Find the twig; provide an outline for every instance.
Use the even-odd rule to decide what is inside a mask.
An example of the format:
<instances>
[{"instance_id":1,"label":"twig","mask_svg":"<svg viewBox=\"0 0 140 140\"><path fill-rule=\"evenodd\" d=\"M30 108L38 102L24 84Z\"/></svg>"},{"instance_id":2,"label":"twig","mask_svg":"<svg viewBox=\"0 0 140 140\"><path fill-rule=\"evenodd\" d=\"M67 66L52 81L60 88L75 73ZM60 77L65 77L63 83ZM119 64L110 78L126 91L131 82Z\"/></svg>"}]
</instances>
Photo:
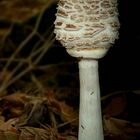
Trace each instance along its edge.
<instances>
[{"instance_id":1,"label":"twig","mask_svg":"<svg viewBox=\"0 0 140 140\"><path fill-rule=\"evenodd\" d=\"M70 121L64 123L57 126L57 128L64 127L64 126L69 124L73 122L78 120L80 118L75 118Z\"/></svg>"},{"instance_id":2,"label":"twig","mask_svg":"<svg viewBox=\"0 0 140 140\"><path fill-rule=\"evenodd\" d=\"M43 86L39 81L34 74L31 74L31 78L32 80L35 84L41 93L42 95L44 92L44 87Z\"/></svg>"},{"instance_id":3,"label":"twig","mask_svg":"<svg viewBox=\"0 0 140 140\"><path fill-rule=\"evenodd\" d=\"M28 63L28 61L26 59L22 58L17 58L13 59L13 62L19 62ZM0 58L0 62L10 61L9 60L9 58Z\"/></svg>"},{"instance_id":4,"label":"twig","mask_svg":"<svg viewBox=\"0 0 140 140\"><path fill-rule=\"evenodd\" d=\"M0 89L0 93L1 92L7 88L8 86L12 84L23 76L28 72L33 69L33 66L35 64L37 64L39 59L36 60L38 61L36 61L32 63L33 65L29 65L26 69L21 72L16 76L8 82L5 84L5 82L3 86L3 83ZM42 51L44 55L50 46L51 46L54 40L54 38L50 44L48 44L48 48L46 46L46 42L44 46L43 44L43 48L45 45L46 49L43 51ZM43 56L42 54L41 56Z\"/></svg>"},{"instance_id":5,"label":"twig","mask_svg":"<svg viewBox=\"0 0 140 140\"><path fill-rule=\"evenodd\" d=\"M3 80L3 82L0 88L0 92L2 92L4 90L10 85L20 78L32 69L32 66L38 63L44 55L52 43L50 43L48 48L46 47L48 42L49 42L50 39L49 38L47 42L44 38L41 37L41 36L37 31L39 27L42 17L44 13L44 12L49 5L53 3L49 1L45 8L42 11L39 16L35 25L35 28L34 29L18 47L11 57L8 60L1 73L1 75L5 75L4 74L7 70L10 65L15 59L16 56L24 47L30 40L33 36L37 34L38 36L39 34L40 39L41 39L38 44L40 44L41 41L45 41L47 43L43 43L46 45L43 45L40 49L36 50L33 54L32 52L31 55L27 58L26 58L28 63L29 62L30 62L28 67L19 74L16 76L11 80L10 80L14 74L15 74L18 69L20 69L23 64L23 61L17 65L11 73L13 73L10 76ZM39 55L39 57L35 59L35 61L34 62L30 61L37 55ZM36 48L35 46L34 48ZM39 54L40 52L40 56Z\"/></svg>"},{"instance_id":6,"label":"twig","mask_svg":"<svg viewBox=\"0 0 140 140\"><path fill-rule=\"evenodd\" d=\"M42 58L47 51L50 47L52 44L53 43L48 44L49 42L45 43L43 46L44 50L42 52L39 56L38 58L37 56L37 58L34 62L33 64L36 65ZM52 42L56 41L55 40L54 37L51 41Z\"/></svg>"},{"instance_id":7,"label":"twig","mask_svg":"<svg viewBox=\"0 0 140 140\"><path fill-rule=\"evenodd\" d=\"M53 64L45 65L41 66L41 65L33 68L44 71L45 70L49 68L60 66L66 65L69 66L67 65L77 64L77 60L73 62L66 62L68 63L64 62Z\"/></svg>"},{"instance_id":8,"label":"twig","mask_svg":"<svg viewBox=\"0 0 140 140\"><path fill-rule=\"evenodd\" d=\"M34 35L34 32L33 32L27 37L26 38L22 43L21 43L13 54L9 59L9 60L3 69L2 74L6 72L4 71L7 71L8 68L11 63L15 57L21 50L22 48L23 50L23 48Z\"/></svg>"},{"instance_id":9,"label":"twig","mask_svg":"<svg viewBox=\"0 0 140 140\"><path fill-rule=\"evenodd\" d=\"M57 125L57 124L54 113L53 113L52 109L49 109L49 114L51 122L51 125L53 129L57 132L58 132Z\"/></svg>"},{"instance_id":10,"label":"twig","mask_svg":"<svg viewBox=\"0 0 140 140\"><path fill-rule=\"evenodd\" d=\"M3 82L1 88L3 88L0 90L3 90L4 87L5 88L7 84L7 82L12 78L10 77L14 77L13 76L16 72L23 64L21 61L15 68L12 72L9 72L11 73L7 76L6 77Z\"/></svg>"},{"instance_id":11,"label":"twig","mask_svg":"<svg viewBox=\"0 0 140 140\"><path fill-rule=\"evenodd\" d=\"M3 69L1 73L3 75L7 70L9 66L15 57L23 48L35 34L37 32L41 19L44 12L45 8L44 8L41 13L38 17L37 22L36 22L34 30L25 38L25 40L21 42L21 43L13 54L9 59L9 60Z\"/></svg>"},{"instance_id":12,"label":"twig","mask_svg":"<svg viewBox=\"0 0 140 140\"><path fill-rule=\"evenodd\" d=\"M0 48L0 52L2 50L4 46L4 42L5 42L8 36L11 32L15 23L11 23L10 25L10 29L9 30L2 39L2 44Z\"/></svg>"}]
</instances>

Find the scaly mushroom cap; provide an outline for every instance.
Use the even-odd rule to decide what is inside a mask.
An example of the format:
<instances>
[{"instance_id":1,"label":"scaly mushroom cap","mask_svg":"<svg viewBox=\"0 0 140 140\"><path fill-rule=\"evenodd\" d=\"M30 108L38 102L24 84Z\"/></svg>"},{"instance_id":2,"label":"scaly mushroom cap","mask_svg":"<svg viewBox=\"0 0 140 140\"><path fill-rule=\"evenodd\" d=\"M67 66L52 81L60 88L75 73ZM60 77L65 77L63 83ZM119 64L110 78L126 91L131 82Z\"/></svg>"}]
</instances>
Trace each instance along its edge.
<instances>
[{"instance_id":1,"label":"scaly mushroom cap","mask_svg":"<svg viewBox=\"0 0 140 140\"><path fill-rule=\"evenodd\" d=\"M61 42L63 46L67 48L68 52L75 51L76 51L76 57L84 57L84 52L87 51L91 53L86 56L87 57L92 57L92 56L96 50L97 55L99 51L103 50L103 52L107 50L114 42L117 37L118 39L118 30L119 26L118 17L117 4L117 0L60 0L58 4L58 8L56 18L55 25L55 29L56 39L60 41ZM101 56L96 56L99 57Z\"/></svg>"}]
</instances>

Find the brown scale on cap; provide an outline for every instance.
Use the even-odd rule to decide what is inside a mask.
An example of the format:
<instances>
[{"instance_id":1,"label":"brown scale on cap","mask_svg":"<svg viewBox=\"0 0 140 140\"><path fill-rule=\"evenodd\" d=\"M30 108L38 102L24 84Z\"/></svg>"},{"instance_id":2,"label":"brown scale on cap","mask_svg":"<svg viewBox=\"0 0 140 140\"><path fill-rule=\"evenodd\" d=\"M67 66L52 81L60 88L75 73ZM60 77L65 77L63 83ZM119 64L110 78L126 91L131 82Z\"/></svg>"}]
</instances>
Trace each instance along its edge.
<instances>
[{"instance_id":1,"label":"brown scale on cap","mask_svg":"<svg viewBox=\"0 0 140 140\"><path fill-rule=\"evenodd\" d=\"M110 43L111 45L118 36L118 32L119 24L117 16L118 16L117 7L116 9L117 4L117 0L60 0L58 4L58 8L57 15L55 23L55 27L56 39L61 41L62 45L67 48L71 48L75 47L79 48L83 48L88 47L86 48L106 47L108 48Z\"/></svg>"},{"instance_id":2,"label":"brown scale on cap","mask_svg":"<svg viewBox=\"0 0 140 140\"><path fill-rule=\"evenodd\" d=\"M57 15L63 17L68 17L68 12L67 14L64 10L60 10L60 8L57 12Z\"/></svg>"}]
</instances>

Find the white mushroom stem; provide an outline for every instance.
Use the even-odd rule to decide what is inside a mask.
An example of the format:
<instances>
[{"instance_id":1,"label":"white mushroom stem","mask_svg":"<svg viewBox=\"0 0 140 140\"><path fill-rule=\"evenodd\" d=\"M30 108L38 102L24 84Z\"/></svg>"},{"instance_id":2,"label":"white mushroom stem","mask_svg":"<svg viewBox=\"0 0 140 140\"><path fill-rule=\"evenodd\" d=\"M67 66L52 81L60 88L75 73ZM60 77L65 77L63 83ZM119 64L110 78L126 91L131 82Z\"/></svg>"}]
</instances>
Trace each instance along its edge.
<instances>
[{"instance_id":1,"label":"white mushroom stem","mask_svg":"<svg viewBox=\"0 0 140 140\"><path fill-rule=\"evenodd\" d=\"M102 119L101 114L100 95L99 81L98 72L98 61L93 59L81 59L79 63L80 84L80 104L79 123L79 140L101 140L105 139L103 138Z\"/></svg>"},{"instance_id":2,"label":"white mushroom stem","mask_svg":"<svg viewBox=\"0 0 140 140\"><path fill-rule=\"evenodd\" d=\"M57 15L56 13L55 29L56 39L60 41L61 43L66 49L69 54L74 57L81 58L79 63L80 79L80 99L79 130L79 140L103 140L102 117L101 117L100 94L99 86L98 71L98 59L102 58L107 52L111 46L118 37L119 22L118 19L117 0L60 0L58 4Z\"/></svg>"}]
</instances>

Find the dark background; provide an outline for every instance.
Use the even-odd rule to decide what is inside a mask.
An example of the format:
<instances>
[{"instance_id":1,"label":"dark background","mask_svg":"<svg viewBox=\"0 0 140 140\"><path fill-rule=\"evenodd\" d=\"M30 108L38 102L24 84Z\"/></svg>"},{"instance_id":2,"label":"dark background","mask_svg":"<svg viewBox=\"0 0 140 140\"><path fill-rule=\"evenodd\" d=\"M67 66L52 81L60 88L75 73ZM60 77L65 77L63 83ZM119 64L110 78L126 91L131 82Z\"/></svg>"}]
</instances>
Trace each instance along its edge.
<instances>
[{"instance_id":1,"label":"dark background","mask_svg":"<svg viewBox=\"0 0 140 140\"><path fill-rule=\"evenodd\" d=\"M120 25L121 23L119 40L117 40L115 44L104 58L100 60L100 78L101 90L106 93L107 92L119 90L129 90L140 89L140 66L139 68L140 60L140 53L139 49L140 45L140 23L139 19L140 15L140 9L138 1L123 0L119 0L119 4L118 6L120 17L119 15Z\"/></svg>"}]
</instances>

